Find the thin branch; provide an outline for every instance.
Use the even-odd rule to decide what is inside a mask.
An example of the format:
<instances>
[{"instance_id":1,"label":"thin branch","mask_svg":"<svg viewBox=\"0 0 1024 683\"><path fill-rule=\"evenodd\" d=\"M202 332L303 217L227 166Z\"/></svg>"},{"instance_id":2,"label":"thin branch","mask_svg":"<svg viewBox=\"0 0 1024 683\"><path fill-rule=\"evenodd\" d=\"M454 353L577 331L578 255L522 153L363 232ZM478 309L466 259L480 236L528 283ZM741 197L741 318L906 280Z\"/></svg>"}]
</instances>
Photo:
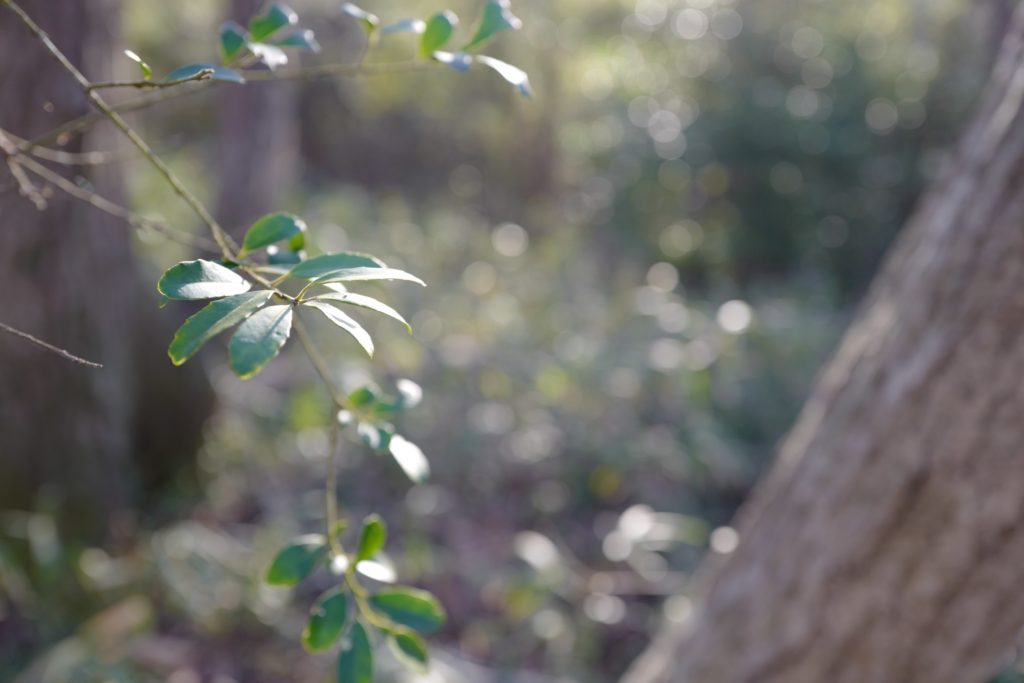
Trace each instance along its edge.
<instances>
[{"instance_id":1,"label":"thin branch","mask_svg":"<svg viewBox=\"0 0 1024 683\"><path fill-rule=\"evenodd\" d=\"M94 192L81 187L70 180L32 159L22 158L21 163L30 171L65 193L115 217L122 219L137 230L152 230L175 242L188 246L198 248L213 253L219 253L218 246L213 242L202 237L178 230L162 221L145 217Z\"/></svg>"},{"instance_id":2,"label":"thin branch","mask_svg":"<svg viewBox=\"0 0 1024 683\"><path fill-rule=\"evenodd\" d=\"M315 344L304 323L299 317L295 316L293 323L293 328L296 332L301 344L319 376L327 387L332 400L339 409L348 409L347 401L337 388L323 356Z\"/></svg>"},{"instance_id":3,"label":"thin branch","mask_svg":"<svg viewBox=\"0 0 1024 683\"><path fill-rule=\"evenodd\" d=\"M38 158L64 165L75 166L98 165L117 162L128 158L127 154L110 151L69 152L61 150L57 150L35 144L8 131L0 129L0 135L4 135L15 144L10 151L11 155L28 153Z\"/></svg>"},{"instance_id":4,"label":"thin branch","mask_svg":"<svg viewBox=\"0 0 1024 683\"><path fill-rule=\"evenodd\" d=\"M116 81L92 83L87 87L87 91L91 91L103 89L123 88L146 89L161 89L170 88L187 83L210 80L214 73L213 68L204 68L195 73L185 77L169 81L153 81L149 80L137 81Z\"/></svg>"},{"instance_id":5,"label":"thin branch","mask_svg":"<svg viewBox=\"0 0 1024 683\"><path fill-rule=\"evenodd\" d=\"M0 329L12 335L17 336L45 349L66 359L91 368L103 368L101 364L92 362L77 356L67 351L39 339L32 335L4 324L0 321Z\"/></svg>"}]
</instances>

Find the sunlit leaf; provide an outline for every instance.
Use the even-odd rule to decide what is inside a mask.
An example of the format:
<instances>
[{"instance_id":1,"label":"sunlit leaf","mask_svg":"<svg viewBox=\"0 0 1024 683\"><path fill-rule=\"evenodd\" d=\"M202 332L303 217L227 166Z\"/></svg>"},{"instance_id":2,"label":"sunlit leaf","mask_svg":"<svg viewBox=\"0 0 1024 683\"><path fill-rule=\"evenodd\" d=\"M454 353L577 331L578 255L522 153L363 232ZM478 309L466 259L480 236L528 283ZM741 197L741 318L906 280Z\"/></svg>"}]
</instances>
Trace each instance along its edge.
<instances>
[{"instance_id":1,"label":"sunlit leaf","mask_svg":"<svg viewBox=\"0 0 1024 683\"><path fill-rule=\"evenodd\" d=\"M506 30L519 30L522 26L522 21L511 13L509 0L487 0L484 9L482 17L476 33L473 37L462 49L467 51L479 46L497 34Z\"/></svg>"},{"instance_id":2,"label":"sunlit leaf","mask_svg":"<svg viewBox=\"0 0 1024 683\"><path fill-rule=\"evenodd\" d=\"M179 263L164 272L157 285L158 291L169 299L186 300L207 299L233 295L248 291L251 287L250 283L232 270L212 261L198 259Z\"/></svg>"},{"instance_id":3,"label":"sunlit leaf","mask_svg":"<svg viewBox=\"0 0 1024 683\"><path fill-rule=\"evenodd\" d=\"M314 296L311 300L321 300L341 303L356 306L377 312L387 316L403 324L410 333L412 331L411 327L407 321L394 309L375 298L350 292L332 292L334 291Z\"/></svg>"},{"instance_id":4,"label":"sunlit leaf","mask_svg":"<svg viewBox=\"0 0 1024 683\"><path fill-rule=\"evenodd\" d=\"M270 44L257 42L248 43L248 49L267 66L270 70L274 70L278 67L287 64L288 60L287 54L280 48Z\"/></svg>"},{"instance_id":5,"label":"sunlit leaf","mask_svg":"<svg viewBox=\"0 0 1024 683\"><path fill-rule=\"evenodd\" d=\"M383 583L394 583L397 578L397 574L393 565L383 554L379 554L373 559L360 561L355 568L357 572L375 581Z\"/></svg>"},{"instance_id":6,"label":"sunlit leaf","mask_svg":"<svg viewBox=\"0 0 1024 683\"><path fill-rule=\"evenodd\" d=\"M387 34L409 32L409 33L420 34L425 30L427 24L423 21L418 19L404 19L384 26L380 30L381 34Z\"/></svg>"},{"instance_id":7,"label":"sunlit leaf","mask_svg":"<svg viewBox=\"0 0 1024 683\"><path fill-rule=\"evenodd\" d=\"M270 37L283 28L297 23L298 17L294 10L282 3L275 2L269 6L265 12L252 18L249 24L249 31L252 40L258 42Z\"/></svg>"},{"instance_id":8,"label":"sunlit leaf","mask_svg":"<svg viewBox=\"0 0 1024 683\"><path fill-rule=\"evenodd\" d=\"M419 636L410 632L401 631L391 633L388 638L388 644L396 659L414 671L425 674L429 664L429 656L426 644Z\"/></svg>"},{"instance_id":9,"label":"sunlit leaf","mask_svg":"<svg viewBox=\"0 0 1024 683\"><path fill-rule=\"evenodd\" d=\"M532 92L529 81L528 76L525 71L503 61L487 56L482 55L475 57L475 61L489 67L495 71L507 81L518 89L521 94L527 97L531 96Z\"/></svg>"},{"instance_id":10,"label":"sunlit leaf","mask_svg":"<svg viewBox=\"0 0 1024 683\"><path fill-rule=\"evenodd\" d=\"M338 662L338 683L373 683L373 655L369 639L365 629L361 623L355 622L352 627L347 646L340 654Z\"/></svg>"},{"instance_id":11,"label":"sunlit leaf","mask_svg":"<svg viewBox=\"0 0 1024 683\"><path fill-rule=\"evenodd\" d=\"M329 551L326 538L321 535L307 535L296 539L279 551L269 566L264 579L269 585L284 586L294 586L311 574L326 557Z\"/></svg>"},{"instance_id":12,"label":"sunlit leaf","mask_svg":"<svg viewBox=\"0 0 1024 683\"><path fill-rule=\"evenodd\" d=\"M266 250L268 260L268 264L273 265L292 266L301 262L305 259L307 253L303 250L293 251L289 249L282 250L276 245L269 245ZM282 275L286 273L288 269L279 269L276 274Z\"/></svg>"},{"instance_id":13,"label":"sunlit leaf","mask_svg":"<svg viewBox=\"0 0 1024 683\"><path fill-rule=\"evenodd\" d=\"M308 259L291 270L288 276L310 280L318 278L328 273L344 269L360 267L378 268L385 267L384 263L375 257L365 254L354 252L338 252L340 253L327 254Z\"/></svg>"},{"instance_id":14,"label":"sunlit leaf","mask_svg":"<svg viewBox=\"0 0 1024 683\"><path fill-rule=\"evenodd\" d=\"M341 9L343 13L359 21L366 33L371 34L376 31L380 23L380 19L376 15L361 8L350 2L347 2L343 4Z\"/></svg>"},{"instance_id":15,"label":"sunlit leaf","mask_svg":"<svg viewBox=\"0 0 1024 683\"><path fill-rule=\"evenodd\" d=\"M464 52L459 52L455 53L440 51L435 51L432 56L435 60L442 63L459 72L465 72L469 70L472 64L472 57Z\"/></svg>"},{"instance_id":16,"label":"sunlit leaf","mask_svg":"<svg viewBox=\"0 0 1024 683\"><path fill-rule=\"evenodd\" d=\"M260 218L249 228L243 240L242 253L251 251L285 240L289 241L288 246L293 251L297 251L303 248L305 244L306 223L296 216L286 213L273 213Z\"/></svg>"},{"instance_id":17,"label":"sunlit leaf","mask_svg":"<svg viewBox=\"0 0 1024 683\"><path fill-rule=\"evenodd\" d=\"M128 58L137 63L142 73L144 80L149 81L152 77L152 68L136 53L127 49L123 52Z\"/></svg>"},{"instance_id":18,"label":"sunlit leaf","mask_svg":"<svg viewBox=\"0 0 1024 683\"><path fill-rule=\"evenodd\" d=\"M242 53L246 46L247 38L245 29L233 21L228 21L221 26L220 31L220 47L222 60L226 65L233 61Z\"/></svg>"},{"instance_id":19,"label":"sunlit leaf","mask_svg":"<svg viewBox=\"0 0 1024 683\"><path fill-rule=\"evenodd\" d=\"M183 80L191 78L203 71L209 71L213 72L207 77L211 80L230 82L242 84L246 81L241 74L234 70L226 67L208 64L190 64L174 70L165 77L165 82L170 82Z\"/></svg>"},{"instance_id":20,"label":"sunlit leaf","mask_svg":"<svg viewBox=\"0 0 1024 683\"><path fill-rule=\"evenodd\" d=\"M369 601L373 608L386 616L396 624L410 628L426 636L434 632L442 626L446 619L445 611L438 600L430 593L416 588L404 587L380 592L370 597Z\"/></svg>"},{"instance_id":21,"label":"sunlit leaf","mask_svg":"<svg viewBox=\"0 0 1024 683\"><path fill-rule=\"evenodd\" d=\"M241 379L248 379L261 371L266 364L276 356L289 337L291 330L293 312L291 305L273 305L262 309L248 317L239 327L233 335L229 344L229 366Z\"/></svg>"},{"instance_id":22,"label":"sunlit leaf","mask_svg":"<svg viewBox=\"0 0 1024 683\"><path fill-rule=\"evenodd\" d=\"M401 378L396 383L396 387L400 394L400 407L403 409L409 409L415 407L421 402L423 395L423 390L418 384L409 379Z\"/></svg>"},{"instance_id":23,"label":"sunlit leaf","mask_svg":"<svg viewBox=\"0 0 1024 683\"><path fill-rule=\"evenodd\" d=\"M323 301L310 300L303 302L303 306L313 308L320 311L332 322L352 335L368 355L372 356L374 352L374 343L369 333L355 320L332 304Z\"/></svg>"},{"instance_id":24,"label":"sunlit leaf","mask_svg":"<svg viewBox=\"0 0 1024 683\"><path fill-rule=\"evenodd\" d=\"M393 434L393 428L390 424L382 422L380 423L360 422L357 428L357 431L362 441L370 448L376 451L383 452L388 450Z\"/></svg>"},{"instance_id":25,"label":"sunlit leaf","mask_svg":"<svg viewBox=\"0 0 1024 683\"><path fill-rule=\"evenodd\" d=\"M322 594L311 609L310 615L302 635L302 643L309 652L316 652L326 650L336 643L343 633L347 621L349 601L347 596L340 587Z\"/></svg>"},{"instance_id":26,"label":"sunlit leaf","mask_svg":"<svg viewBox=\"0 0 1024 683\"><path fill-rule=\"evenodd\" d=\"M380 516L372 513L364 520L355 559L356 563L371 558L381 551L385 546L387 538L386 526Z\"/></svg>"},{"instance_id":27,"label":"sunlit leaf","mask_svg":"<svg viewBox=\"0 0 1024 683\"><path fill-rule=\"evenodd\" d=\"M354 267L352 268L343 268L327 272L316 279L318 283L358 281L395 280L407 281L426 286L421 279L407 272L398 269L383 267Z\"/></svg>"},{"instance_id":28,"label":"sunlit leaf","mask_svg":"<svg viewBox=\"0 0 1024 683\"><path fill-rule=\"evenodd\" d=\"M390 453L409 479L415 483L423 483L429 477L430 471L429 463L426 457L418 446L400 435L396 434L391 437L389 444Z\"/></svg>"},{"instance_id":29,"label":"sunlit leaf","mask_svg":"<svg viewBox=\"0 0 1024 683\"><path fill-rule=\"evenodd\" d=\"M273 41L274 45L284 48L299 48L310 52L317 53L321 51L321 47L316 39L312 30L307 29L297 31L283 38Z\"/></svg>"},{"instance_id":30,"label":"sunlit leaf","mask_svg":"<svg viewBox=\"0 0 1024 683\"><path fill-rule=\"evenodd\" d=\"M180 365L193 356L204 344L217 335L244 321L247 317L269 302L274 293L269 290L253 291L221 299L211 303L187 319L174 336L168 350L169 357L175 365Z\"/></svg>"},{"instance_id":31,"label":"sunlit leaf","mask_svg":"<svg viewBox=\"0 0 1024 683\"><path fill-rule=\"evenodd\" d=\"M419 52L422 57L427 57L447 44L451 37L458 22L458 17L451 10L443 10L435 14L427 21L425 29L420 39Z\"/></svg>"}]
</instances>

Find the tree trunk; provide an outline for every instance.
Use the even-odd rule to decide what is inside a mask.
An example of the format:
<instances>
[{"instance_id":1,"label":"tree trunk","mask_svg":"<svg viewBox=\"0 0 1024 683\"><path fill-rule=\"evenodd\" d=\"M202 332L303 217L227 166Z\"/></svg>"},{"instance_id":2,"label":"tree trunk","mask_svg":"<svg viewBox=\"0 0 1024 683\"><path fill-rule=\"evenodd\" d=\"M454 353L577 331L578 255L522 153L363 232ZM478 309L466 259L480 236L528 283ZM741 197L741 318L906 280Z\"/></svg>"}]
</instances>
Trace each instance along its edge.
<instances>
[{"instance_id":1,"label":"tree trunk","mask_svg":"<svg viewBox=\"0 0 1024 683\"><path fill-rule=\"evenodd\" d=\"M140 492L174 474L195 454L202 424L212 406L210 386L198 367L175 370L164 353L173 331L169 315L159 315L152 283L141 278L133 259L130 229L123 223L61 194L53 194L42 212L13 190L0 195L0 317L2 321L105 366L96 370L76 365L13 336L0 335L0 510L45 508L57 512L68 530L94 539L140 502ZM72 79L7 9L0 6L0 127L28 139L88 110L86 100ZM108 80L111 70L111 57L118 42L118 2L114 0L25 0L21 3L73 62L95 80ZM86 176L100 194L121 201L122 178L116 166L74 170ZM5 166L0 165L0 186L12 180ZM105 147L112 143L113 132L99 133ZM76 141L64 148L74 152L83 146Z\"/></svg>"},{"instance_id":2,"label":"tree trunk","mask_svg":"<svg viewBox=\"0 0 1024 683\"><path fill-rule=\"evenodd\" d=\"M712 556L701 576L698 607L687 624L668 626L623 680L629 683L980 683L1008 662L1024 621L1024 380L1024 8L1015 14L981 108L941 181L926 195L882 269L855 324L851 327L783 446L773 471L739 516L740 546L728 556Z\"/></svg>"}]
</instances>

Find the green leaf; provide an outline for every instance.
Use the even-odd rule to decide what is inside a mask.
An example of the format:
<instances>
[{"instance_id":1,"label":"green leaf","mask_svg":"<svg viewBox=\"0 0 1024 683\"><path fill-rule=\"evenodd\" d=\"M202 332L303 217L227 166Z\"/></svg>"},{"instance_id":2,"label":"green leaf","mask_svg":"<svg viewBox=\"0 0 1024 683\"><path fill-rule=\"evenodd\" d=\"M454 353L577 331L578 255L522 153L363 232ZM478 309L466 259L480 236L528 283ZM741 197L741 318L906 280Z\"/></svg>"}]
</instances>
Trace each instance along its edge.
<instances>
[{"instance_id":1,"label":"green leaf","mask_svg":"<svg viewBox=\"0 0 1024 683\"><path fill-rule=\"evenodd\" d=\"M224 63L228 64L235 60L243 51L246 47L247 39L245 29L233 21L228 21L221 26L220 31L220 44L221 58Z\"/></svg>"},{"instance_id":2,"label":"green leaf","mask_svg":"<svg viewBox=\"0 0 1024 683\"><path fill-rule=\"evenodd\" d=\"M369 602L378 611L397 624L410 628L426 636L434 632L442 626L446 618L445 612L439 601L429 592L409 587L402 587L378 593L370 597Z\"/></svg>"},{"instance_id":3,"label":"green leaf","mask_svg":"<svg viewBox=\"0 0 1024 683\"><path fill-rule=\"evenodd\" d=\"M522 21L511 13L509 0L487 0L479 26L475 35L462 49L468 51L482 44L498 33L508 30L519 30L522 26Z\"/></svg>"},{"instance_id":4,"label":"green leaf","mask_svg":"<svg viewBox=\"0 0 1024 683\"><path fill-rule=\"evenodd\" d=\"M394 429L390 424L382 422L378 423L360 422L357 428L358 433L362 441L370 448L376 451L383 452L388 450L393 434Z\"/></svg>"},{"instance_id":5,"label":"green leaf","mask_svg":"<svg viewBox=\"0 0 1024 683\"><path fill-rule=\"evenodd\" d=\"M419 673L425 673L429 664L429 656L426 644L419 636L413 633L404 631L396 631L389 634L388 644L396 659L412 670Z\"/></svg>"},{"instance_id":6,"label":"green leaf","mask_svg":"<svg viewBox=\"0 0 1024 683\"><path fill-rule=\"evenodd\" d=\"M241 84L245 83L244 77L238 72L232 69L226 67L208 64L190 64L174 70L165 77L165 82L177 81L196 76L200 72L206 70L212 71L212 74L207 78L214 80L238 83Z\"/></svg>"},{"instance_id":7,"label":"green leaf","mask_svg":"<svg viewBox=\"0 0 1024 683\"><path fill-rule=\"evenodd\" d=\"M187 319L177 331L168 349L168 354L174 365L180 365L189 359L208 341L222 332L243 321L251 314L265 305L274 294L269 290L259 290L221 299L211 303Z\"/></svg>"},{"instance_id":8,"label":"green leaf","mask_svg":"<svg viewBox=\"0 0 1024 683\"><path fill-rule=\"evenodd\" d=\"M323 301L310 300L304 301L302 305L321 311L329 320L352 335L369 356L373 357L374 349L374 344L371 336L358 322L336 307Z\"/></svg>"},{"instance_id":9,"label":"green leaf","mask_svg":"<svg viewBox=\"0 0 1024 683\"><path fill-rule=\"evenodd\" d=\"M399 313L389 306L374 298L364 295L348 292L330 292L314 296L312 300L332 301L356 306L374 311L387 316L403 324L410 333L412 332L411 326Z\"/></svg>"},{"instance_id":10,"label":"green leaf","mask_svg":"<svg viewBox=\"0 0 1024 683\"><path fill-rule=\"evenodd\" d=\"M149 81L152 77L152 68L136 53L127 49L123 51L127 57L138 64L143 75L144 80Z\"/></svg>"},{"instance_id":11,"label":"green leaf","mask_svg":"<svg viewBox=\"0 0 1024 683\"><path fill-rule=\"evenodd\" d=\"M382 35L407 32L417 34L423 33L426 28L426 23L418 19L405 19L391 23L379 29Z\"/></svg>"},{"instance_id":12,"label":"green leaf","mask_svg":"<svg viewBox=\"0 0 1024 683\"><path fill-rule=\"evenodd\" d=\"M317 278L317 283L322 284L333 282L360 281L393 280L399 280L413 282L423 286L427 286L421 279L407 272L398 269L383 267L355 267L351 268L342 268L334 271L330 271Z\"/></svg>"},{"instance_id":13,"label":"green leaf","mask_svg":"<svg viewBox=\"0 0 1024 683\"><path fill-rule=\"evenodd\" d=\"M262 309L248 317L239 327L229 342L229 366L241 379L248 379L260 372L266 364L276 356L290 335L293 313L291 305L272 305Z\"/></svg>"},{"instance_id":14,"label":"green leaf","mask_svg":"<svg viewBox=\"0 0 1024 683\"><path fill-rule=\"evenodd\" d=\"M285 48L299 48L314 53L320 53L321 47L316 39L312 30L305 29L294 32L283 38L273 41L274 45Z\"/></svg>"},{"instance_id":15,"label":"green leaf","mask_svg":"<svg viewBox=\"0 0 1024 683\"><path fill-rule=\"evenodd\" d=\"M294 586L311 574L326 557L329 551L325 537L314 534L300 537L294 540L287 546L280 550L271 563L266 573L265 578L266 583L277 586Z\"/></svg>"},{"instance_id":16,"label":"green leaf","mask_svg":"<svg viewBox=\"0 0 1024 683\"><path fill-rule=\"evenodd\" d=\"M309 618L302 635L302 641L305 648L310 652L319 652L330 648L342 636L348 615L348 599L342 588L337 588L322 594L311 609Z\"/></svg>"},{"instance_id":17,"label":"green leaf","mask_svg":"<svg viewBox=\"0 0 1024 683\"><path fill-rule=\"evenodd\" d=\"M248 291L252 287L249 282L233 271L217 263L207 260L199 259L179 263L167 270L160 279L157 286L159 292L170 299L181 300L207 299L233 295Z\"/></svg>"},{"instance_id":18,"label":"green leaf","mask_svg":"<svg viewBox=\"0 0 1024 683\"><path fill-rule=\"evenodd\" d=\"M373 656L369 638L363 625L357 621L352 626L347 647L341 652L338 662L338 683L373 683Z\"/></svg>"},{"instance_id":19,"label":"green leaf","mask_svg":"<svg viewBox=\"0 0 1024 683\"><path fill-rule=\"evenodd\" d=\"M342 269L358 267L379 268L385 267L384 263L375 257L365 254L354 252L338 252L340 253L327 254L308 259L290 271L288 276L310 280L315 279L329 273Z\"/></svg>"},{"instance_id":20,"label":"green leaf","mask_svg":"<svg viewBox=\"0 0 1024 683\"><path fill-rule=\"evenodd\" d=\"M391 437L389 444L389 449L395 460L410 480L415 483L423 483L429 477L430 471L429 463L422 451L416 444L397 434Z\"/></svg>"},{"instance_id":21,"label":"green leaf","mask_svg":"<svg viewBox=\"0 0 1024 683\"><path fill-rule=\"evenodd\" d=\"M423 391L420 385L408 379L402 378L395 383L400 395L400 399L398 403L398 407L403 410L412 408L416 406L422 401Z\"/></svg>"},{"instance_id":22,"label":"green leaf","mask_svg":"<svg viewBox=\"0 0 1024 683\"><path fill-rule=\"evenodd\" d=\"M458 17L451 10L444 10L435 14L428 20L424 31L420 39L419 52L422 57L427 57L444 46L450 39L458 22Z\"/></svg>"},{"instance_id":23,"label":"green leaf","mask_svg":"<svg viewBox=\"0 0 1024 683\"><path fill-rule=\"evenodd\" d=\"M449 52L438 51L433 53L432 57L437 61L446 65L455 70L463 73L469 70L472 64L472 57L464 52L453 53Z\"/></svg>"},{"instance_id":24,"label":"green leaf","mask_svg":"<svg viewBox=\"0 0 1024 683\"><path fill-rule=\"evenodd\" d=\"M346 401L354 408L362 408L373 405L377 399L376 392L368 386L360 387L349 394Z\"/></svg>"},{"instance_id":25,"label":"green leaf","mask_svg":"<svg viewBox=\"0 0 1024 683\"><path fill-rule=\"evenodd\" d=\"M347 2L343 4L341 9L343 13L359 21L367 35L374 33L377 29L380 23L380 19L376 15L366 11L350 2Z\"/></svg>"},{"instance_id":26,"label":"green leaf","mask_svg":"<svg viewBox=\"0 0 1024 683\"><path fill-rule=\"evenodd\" d=\"M305 234L307 227L304 221L296 216L286 213L275 213L264 216L256 221L247 232L243 241L242 254L285 240L289 240L289 248L293 251L297 251L305 247Z\"/></svg>"},{"instance_id":27,"label":"green leaf","mask_svg":"<svg viewBox=\"0 0 1024 683\"><path fill-rule=\"evenodd\" d=\"M303 261L307 252L303 250L293 251L289 249L282 250L276 245L269 245L266 251L268 259L268 265L275 265L292 266ZM287 269L281 269L278 275L282 275L287 273Z\"/></svg>"},{"instance_id":28,"label":"green leaf","mask_svg":"<svg viewBox=\"0 0 1024 683\"><path fill-rule=\"evenodd\" d=\"M528 76L525 71L503 61L487 56L482 55L475 57L475 61L489 67L495 71L511 84L517 88L522 95L528 97L532 96L532 92L529 81Z\"/></svg>"},{"instance_id":29,"label":"green leaf","mask_svg":"<svg viewBox=\"0 0 1024 683\"><path fill-rule=\"evenodd\" d=\"M294 10L282 3L272 3L265 12L252 18L249 24L249 32L253 41L261 41L271 36L281 29L297 23L298 17Z\"/></svg>"},{"instance_id":30,"label":"green leaf","mask_svg":"<svg viewBox=\"0 0 1024 683\"><path fill-rule=\"evenodd\" d=\"M248 46L249 51L263 62L270 70L274 70L278 67L287 64L288 60L287 54L280 48L267 43L251 42Z\"/></svg>"},{"instance_id":31,"label":"green leaf","mask_svg":"<svg viewBox=\"0 0 1024 683\"><path fill-rule=\"evenodd\" d=\"M380 516L373 513L364 519L355 560L357 562L372 558L384 548L387 538L386 526Z\"/></svg>"}]
</instances>

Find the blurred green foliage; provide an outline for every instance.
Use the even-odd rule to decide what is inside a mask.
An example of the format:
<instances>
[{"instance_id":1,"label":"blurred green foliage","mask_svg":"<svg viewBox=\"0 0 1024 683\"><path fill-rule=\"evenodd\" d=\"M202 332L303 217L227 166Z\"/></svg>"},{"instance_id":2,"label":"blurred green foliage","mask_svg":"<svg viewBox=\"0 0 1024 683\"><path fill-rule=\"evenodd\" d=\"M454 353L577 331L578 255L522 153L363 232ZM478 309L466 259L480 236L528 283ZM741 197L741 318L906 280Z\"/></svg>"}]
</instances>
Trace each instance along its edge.
<instances>
[{"instance_id":1,"label":"blurred green foliage","mask_svg":"<svg viewBox=\"0 0 1024 683\"><path fill-rule=\"evenodd\" d=\"M430 588L448 609L449 621L437 640L450 651L495 670L534 669L561 680L614 681L663 618L687 618L686 580L709 546L726 553L736 543L726 523L761 473L919 192L944 163L986 76L994 39L985 6L958 1L690 0L518 0L513 9L525 22L520 41L502 41L492 52L528 70L537 97L525 101L496 76L468 78L449 70L353 81L320 79L297 89L302 167L283 207L310 223L311 254L349 248L389 255L387 263L412 269L431 285L426 291L395 291L389 300L398 311L415 311L412 337L396 336L378 352L373 368L424 386L427 399L402 425L431 458L431 481L409 490L401 472L368 450L348 448L344 456L341 499L356 518L373 509L384 515L395 539L390 560L404 580ZM199 504L187 495L165 504L177 512L131 551L68 554L90 598L83 604L46 594L48 565L39 558L38 536L23 519L2 529L19 559L1 565L7 620L0 619L0 679L67 637L82 643L82 615L140 594L161 618L139 630L198 650L167 667L211 666L201 653L224 646L223 681L306 680L307 670L284 667L306 614L254 580L281 540L322 523L321 485L329 404L300 357L287 355L245 388L221 365L212 366L223 400L203 454L204 488ZM127 44L161 73L202 56L223 16L218 4L189 0L177 3L126 2ZM147 115L143 127L203 193L215 189L216 99L202 96ZM324 47L318 61L354 60L362 50L361 33L326 0L295 3ZM191 221L143 167L131 166L135 203L185 226ZM339 376L350 391L371 379L367 360L339 339ZM154 273L188 254L155 242L139 246ZM149 680L137 663L67 680ZM382 44L374 59L399 59L416 54L412 35ZM446 5L467 20L454 27L461 45L478 3L461 0ZM417 0L401 8L424 19L446 6ZM268 644L256 660L237 665L244 646ZM111 659L80 655L82 668ZM367 0L365 8L383 15L390 7Z\"/></svg>"}]
</instances>

